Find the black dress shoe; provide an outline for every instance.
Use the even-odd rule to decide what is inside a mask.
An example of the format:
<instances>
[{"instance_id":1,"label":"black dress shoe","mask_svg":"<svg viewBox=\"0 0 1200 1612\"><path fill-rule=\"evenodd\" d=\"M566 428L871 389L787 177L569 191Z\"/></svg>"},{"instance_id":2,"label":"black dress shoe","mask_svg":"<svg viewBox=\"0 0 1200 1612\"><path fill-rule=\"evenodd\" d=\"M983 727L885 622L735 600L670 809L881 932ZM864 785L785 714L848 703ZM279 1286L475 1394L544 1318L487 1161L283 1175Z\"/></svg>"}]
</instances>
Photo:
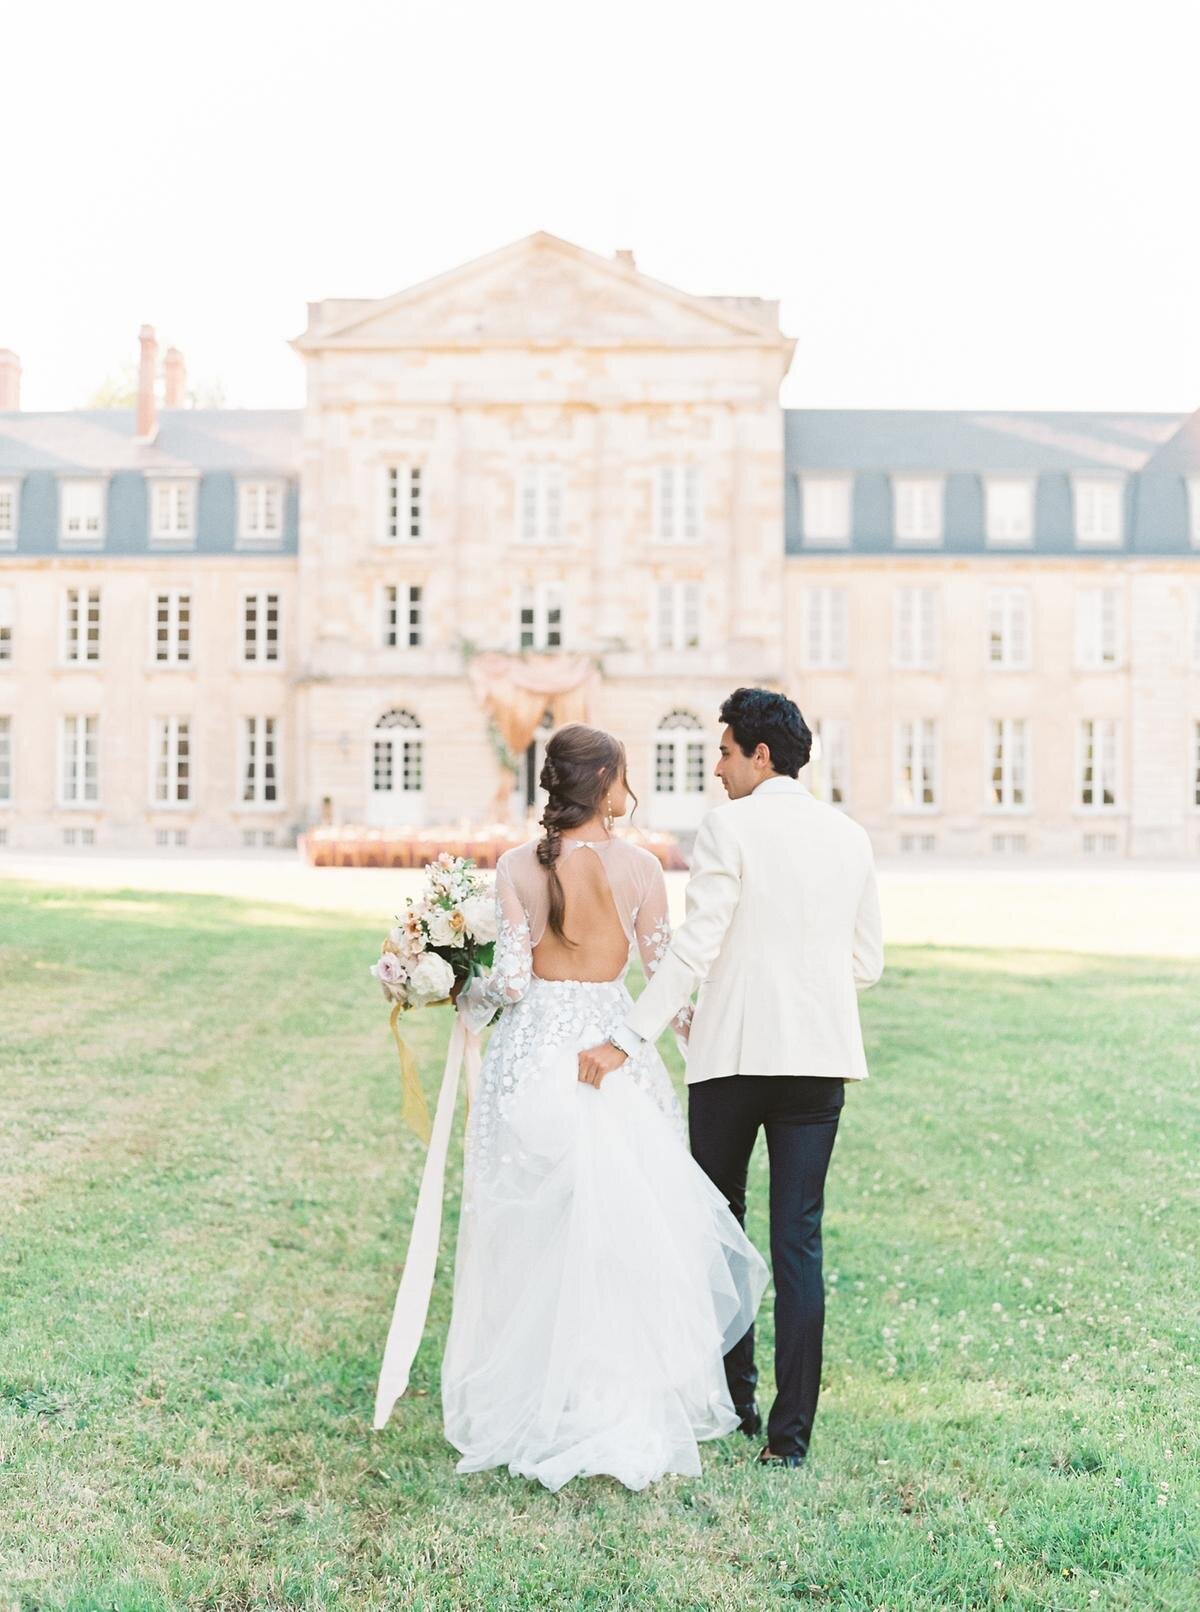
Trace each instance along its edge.
<instances>
[{"instance_id":1,"label":"black dress shoe","mask_svg":"<svg viewBox=\"0 0 1200 1612\"><path fill-rule=\"evenodd\" d=\"M770 1467L785 1467L798 1468L804 1465L806 1459L805 1455L796 1453L779 1455L771 1451L768 1447L764 1447L757 1457L757 1463Z\"/></svg>"},{"instance_id":2,"label":"black dress shoe","mask_svg":"<svg viewBox=\"0 0 1200 1612\"><path fill-rule=\"evenodd\" d=\"M752 1400L748 1406L734 1406L740 1418L738 1430L749 1438L755 1438L759 1436L762 1430L762 1418L756 1401Z\"/></svg>"}]
</instances>

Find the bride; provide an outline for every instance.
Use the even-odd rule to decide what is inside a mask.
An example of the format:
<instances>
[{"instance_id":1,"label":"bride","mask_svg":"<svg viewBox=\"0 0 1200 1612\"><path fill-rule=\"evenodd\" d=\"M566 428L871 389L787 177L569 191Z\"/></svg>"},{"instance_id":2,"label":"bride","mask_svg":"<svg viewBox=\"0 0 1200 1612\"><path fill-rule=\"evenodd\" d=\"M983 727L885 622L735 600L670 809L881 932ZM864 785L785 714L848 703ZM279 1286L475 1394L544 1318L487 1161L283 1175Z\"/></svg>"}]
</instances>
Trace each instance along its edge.
<instances>
[{"instance_id":1,"label":"bride","mask_svg":"<svg viewBox=\"0 0 1200 1612\"><path fill-rule=\"evenodd\" d=\"M651 1043L597 1086L579 1082L577 1053L603 1040L623 1019L631 1000L624 979L635 942L647 975L655 970L669 939L665 882L656 857L610 832L630 801L623 745L607 732L575 724L549 739L541 782L548 795L541 840L505 852L497 866L498 940L492 972L463 991L458 1009L476 1030L505 1009L485 1055L468 1127L452 1319L441 1373L446 1435L461 1454L460 1473L502 1466L556 1490L575 1476L607 1474L638 1490L667 1473L699 1474L698 1442L727 1434L739 1425L726 1385L722 1356L747 1332L767 1281L765 1264L686 1147L684 1121L665 1067Z\"/></svg>"}]
</instances>

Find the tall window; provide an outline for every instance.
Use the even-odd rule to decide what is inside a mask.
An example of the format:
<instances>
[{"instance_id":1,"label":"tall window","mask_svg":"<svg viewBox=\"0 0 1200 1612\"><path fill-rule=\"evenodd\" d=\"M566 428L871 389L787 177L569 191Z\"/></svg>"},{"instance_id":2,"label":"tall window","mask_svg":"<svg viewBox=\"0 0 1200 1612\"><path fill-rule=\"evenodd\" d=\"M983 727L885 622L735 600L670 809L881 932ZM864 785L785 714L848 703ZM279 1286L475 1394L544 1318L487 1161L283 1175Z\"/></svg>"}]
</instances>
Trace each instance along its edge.
<instances>
[{"instance_id":1,"label":"tall window","mask_svg":"<svg viewBox=\"0 0 1200 1612\"><path fill-rule=\"evenodd\" d=\"M1112 718L1081 720L1079 738L1079 775L1078 800L1081 808L1100 809L1116 806L1118 797L1118 723Z\"/></svg>"},{"instance_id":2,"label":"tall window","mask_svg":"<svg viewBox=\"0 0 1200 1612\"><path fill-rule=\"evenodd\" d=\"M69 715L61 719L60 775L59 802L64 806L94 805L99 799L98 740L99 726L96 715Z\"/></svg>"},{"instance_id":3,"label":"tall window","mask_svg":"<svg viewBox=\"0 0 1200 1612\"><path fill-rule=\"evenodd\" d=\"M1193 806L1200 809L1200 720L1193 722L1192 739L1191 778L1191 797Z\"/></svg>"},{"instance_id":4,"label":"tall window","mask_svg":"<svg viewBox=\"0 0 1200 1612\"><path fill-rule=\"evenodd\" d=\"M155 805L185 805L191 800L190 719L173 715L154 719L152 726L153 775L154 779L153 801Z\"/></svg>"},{"instance_id":5,"label":"tall window","mask_svg":"<svg viewBox=\"0 0 1200 1612\"><path fill-rule=\"evenodd\" d=\"M1188 478L1187 486L1188 504L1188 518L1190 541L1193 548L1200 548L1200 476L1193 476Z\"/></svg>"},{"instance_id":6,"label":"tall window","mask_svg":"<svg viewBox=\"0 0 1200 1612\"><path fill-rule=\"evenodd\" d=\"M816 586L807 589L805 595L803 652L805 664L812 669L843 669L848 663L848 595L845 586Z\"/></svg>"},{"instance_id":7,"label":"tall window","mask_svg":"<svg viewBox=\"0 0 1200 1612\"><path fill-rule=\"evenodd\" d=\"M1082 669L1103 669L1118 666L1121 658L1121 601L1119 589L1110 586L1080 588L1076 596L1076 665Z\"/></svg>"},{"instance_id":8,"label":"tall window","mask_svg":"<svg viewBox=\"0 0 1200 1612\"><path fill-rule=\"evenodd\" d=\"M848 545L851 533L852 485L850 477L803 474L800 479L802 534L805 545L835 547Z\"/></svg>"},{"instance_id":9,"label":"tall window","mask_svg":"<svg viewBox=\"0 0 1200 1612\"><path fill-rule=\"evenodd\" d=\"M5 549L15 548L18 534L19 511L19 495L20 483L13 479L0 479L0 548Z\"/></svg>"},{"instance_id":10,"label":"tall window","mask_svg":"<svg viewBox=\"0 0 1200 1612\"><path fill-rule=\"evenodd\" d=\"M678 709L668 712L659 725L655 741L654 760L654 789L657 796L698 796L703 794L705 781L705 756L702 724L693 713Z\"/></svg>"},{"instance_id":11,"label":"tall window","mask_svg":"<svg viewBox=\"0 0 1200 1612\"><path fill-rule=\"evenodd\" d=\"M562 468L556 465L531 465L523 468L519 476L517 504L517 539L524 543L559 543L564 538L564 480Z\"/></svg>"},{"instance_id":12,"label":"tall window","mask_svg":"<svg viewBox=\"0 0 1200 1612\"><path fill-rule=\"evenodd\" d=\"M941 543L943 535L943 479L938 477L898 475L893 477L894 521L895 540L898 544L935 546Z\"/></svg>"},{"instance_id":13,"label":"tall window","mask_svg":"<svg viewBox=\"0 0 1200 1612\"><path fill-rule=\"evenodd\" d=\"M11 661L13 654L15 619L15 590L10 587L0 587L0 663Z\"/></svg>"},{"instance_id":14,"label":"tall window","mask_svg":"<svg viewBox=\"0 0 1200 1612\"><path fill-rule=\"evenodd\" d=\"M896 808L903 811L937 810L939 794L939 760L936 722L930 718L897 723L895 734L895 765L894 800Z\"/></svg>"},{"instance_id":15,"label":"tall window","mask_svg":"<svg viewBox=\"0 0 1200 1612\"><path fill-rule=\"evenodd\" d=\"M422 589L421 585L386 585L382 593L382 646L386 648L406 647L411 648L419 647L423 644Z\"/></svg>"},{"instance_id":16,"label":"tall window","mask_svg":"<svg viewBox=\"0 0 1200 1612\"><path fill-rule=\"evenodd\" d=\"M283 528L284 484L277 480L239 482L238 491L238 525L237 540L239 544L267 547L277 546L282 542Z\"/></svg>"},{"instance_id":17,"label":"tall window","mask_svg":"<svg viewBox=\"0 0 1200 1612\"><path fill-rule=\"evenodd\" d=\"M272 663L280 660L280 595L270 591L253 591L243 595L243 660L248 663Z\"/></svg>"},{"instance_id":18,"label":"tall window","mask_svg":"<svg viewBox=\"0 0 1200 1612\"><path fill-rule=\"evenodd\" d=\"M4 714L0 719L0 805L11 805L13 800L12 720L10 716Z\"/></svg>"},{"instance_id":19,"label":"tall window","mask_svg":"<svg viewBox=\"0 0 1200 1612\"><path fill-rule=\"evenodd\" d=\"M845 806L849 797L849 736L847 720L839 718L822 718L816 724L815 737L819 742L818 765L821 797L832 805Z\"/></svg>"},{"instance_id":20,"label":"tall window","mask_svg":"<svg viewBox=\"0 0 1200 1612\"><path fill-rule=\"evenodd\" d=\"M424 473L420 465L387 465L384 470L384 491L383 534L384 540L392 543L421 541L424 535Z\"/></svg>"},{"instance_id":21,"label":"tall window","mask_svg":"<svg viewBox=\"0 0 1200 1612\"><path fill-rule=\"evenodd\" d=\"M191 635L191 595L188 591L168 590L155 594L153 658L157 665L178 665L190 662Z\"/></svg>"},{"instance_id":22,"label":"tall window","mask_svg":"<svg viewBox=\"0 0 1200 1612\"><path fill-rule=\"evenodd\" d=\"M894 596L893 657L894 665L899 669L929 670L937 668L940 652L939 598L937 588L929 586L903 585L897 588Z\"/></svg>"},{"instance_id":23,"label":"tall window","mask_svg":"<svg viewBox=\"0 0 1200 1612\"><path fill-rule=\"evenodd\" d=\"M98 589L69 588L64 597L62 631L62 660L69 664L96 663L100 658L100 594Z\"/></svg>"},{"instance_id":24,"label":"tall window","mask_svg":"<svg viewBox=\"0 0 1200 1612\"><path fill-rule=\"evenodd\" d=\"M655 647L661 650L684 650L698 648L701 642L701 583L694 581L669 581L656 583L655 604Z\"/></svg>"},{"instance_id":25,"label":"tall window","mask_svg":"<svg viewBox=\"0 0 1200 1612\"><path fill-rule=\"evenodd\" d=\"M104 534L104 517L105 485L104 481L67 478L60 482L60 540L64 545L94 546L102 542Z\"/></svg>"},{"instance_id":26,"label":"tall window","mask_svg":"<svg viewBox=\"0 0 1200 1612\"><path fill-rule=\"evenodd\" d=\"M278 759L278 734L277 719L272 716L246 716L242 718L241 731L240 800L245 805L271 805L279 802Z\"/></svg>"},{"instance_id":27,"label":"tall window","mask_svg":"<svg viewBox=\"0 0 1200 1612\"><path fill-rule=\"evenodd\" d=\"M192 479L170 479L152 478L150 482L151 514L151 540L159 542L187 542L194 539L196 488Z\"/></svg>"},{"instance_id":28,"label":"tall window","mask_svg":"<svg viewBox=\"0 0 1200 1612\"><path fill-rule=\"evenodd\" d=\"M520 589L518 612L518 644L520 649L553 650L564 646L564 588L560 582L543 582L524 586Z\"/></svg>"},{"instance_id":29,"label":"tall window","mask_svg":"<svg viewBox=\"0 0 1200 1612\"><path fill-rule=\"evenodd\" d=\"M998 669L1025 669L1030 666L1030 591L1022 586L991 589L987 596L987 661L989 666Z\"/></svg>"},{"instance_id":30,"label":"tall window","mask_svg":"<svg viewBox=\"0 0 1200 1612\"><path fill-rule=\"evenodd\" d=\"M1003 718L989 722L989 748L990 770L988 804L997 809L1020 810L1030 805L1028 731L1025 719Z\"/></svg>"},{"instance_id":31,"label":"tall window","mask_svg":"<svg viewBox=\"0 0 1200 1612\"><path fill-rule=\"evenodd\" d=\"M702 486L700 466L685 464L659 466L655 483L655 539L664 543L694 543L700 541L702 526Z\"/></svg>"},{"instance_id":32,"label":"tall window","mask_svg":"<svg viewBox=\"0 0 1200 1612\"><path fill-rule=\"evenodd\" d=\"M1032 543L1034 532L1034 480L1024 476L999 476L985 478L986 539L990 546L1027 546Z\"/></svg>"},{"instance_id":33,"label":"tall window","mask_svg":"<svg viewBox=\"0 0 1200 1612\"><path fill-rule=\"evenodd\" d=\"M1200 670L1200 585L1195 585L1191 590L1192 598L1191 664L1194 670Z\"/></svg>"},{"instance_id":34,"label":"tall window","mask_svg":"<svg viewBox=\"0 0 1200 1612\"><path fill-rule=\"evenodd\" d=\"M1078 476L1073 479L1076 542L1078 546L1119 547L1123 541L1125 491L1123 482L1119 478Z\"/></svg>"},{"instance_id":35,"label":"tall window","mask_svg":"<svg viewBox=\"0 0 1200 1612\"><path fill-rule=\"evenodd\" d=\"M399 793L411 795L422 793L424 786L423 742L419 721L411 711L394 709L385 713L376 724L372 752L372 789L375 794Z\"/></svg>"}]
</instances>

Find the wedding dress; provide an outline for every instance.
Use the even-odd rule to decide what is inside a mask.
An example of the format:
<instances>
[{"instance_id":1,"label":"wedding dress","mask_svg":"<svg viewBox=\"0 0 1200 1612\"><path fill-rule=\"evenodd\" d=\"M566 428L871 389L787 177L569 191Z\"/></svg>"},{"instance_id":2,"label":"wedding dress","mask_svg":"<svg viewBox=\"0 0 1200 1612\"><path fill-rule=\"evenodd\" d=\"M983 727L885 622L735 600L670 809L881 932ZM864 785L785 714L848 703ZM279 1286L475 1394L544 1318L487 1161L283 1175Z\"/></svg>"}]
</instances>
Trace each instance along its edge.
<instances>
[{"instance_id":1,"label":"wedding dress","mask_svg":"<svg viewBox=\"0 0 1200 1612\"><path fill-rule=\"evenodd\" d=\"M460 1010L476 1029L504 1010L485 1055L469 1120L452 1317L441 1375L446 1435L460 1452L459 1473L502 1466L556 1490L575 1476L606 1474L637 1490L667 1473L700 1474L698 1442L728 1433L737 1426L721 1359L752 1322L768 1278L765 1264L686 1147L684 1120L666 1069L652 1043L594 1087L578 1080L577 1052L604 1041L631 1005L624 980L550 980L534 975L532 953L547 927L548 882L533 843L505 853L497 868L498 939L493 970L460 997ZM621 839L587 842L563 837L560 861L585 853L598 856L622 930L650 974L664 954L669 936L665 881L654 855Z\"/></svg>"}]
</instances>

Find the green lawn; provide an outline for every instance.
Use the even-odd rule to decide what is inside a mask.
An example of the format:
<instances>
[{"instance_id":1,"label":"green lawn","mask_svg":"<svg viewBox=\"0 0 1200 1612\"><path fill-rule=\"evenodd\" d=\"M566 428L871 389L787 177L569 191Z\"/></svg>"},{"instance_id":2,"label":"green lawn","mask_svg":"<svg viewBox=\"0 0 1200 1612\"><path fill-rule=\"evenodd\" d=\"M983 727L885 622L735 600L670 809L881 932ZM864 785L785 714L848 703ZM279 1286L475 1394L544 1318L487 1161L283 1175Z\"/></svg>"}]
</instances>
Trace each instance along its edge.
<instances>
[{"instance_id":1,"label":"green lawn","mask_svg":"<svg viewBox=\"0 0 1200 1612\"><path fill-rule=\"evenodd\" d=\"M638 1497L605 1480L576 1481L556 1497L504 1473L458 1479L439 1427L438 1366L450 1290L445 1260L412 1392L382 1435L369 1430L375 1379L417 1185L422 1150L399 1129L397 1069L382 1002L367 972L378 934L353 920L191 897L32 890L0 885L0 1609L511 1609L978 1608L1195 1608L1200 1602L1200 1277L1196 1255L1200 1158L1200 971L1194 966L1043 955L897 951L864 1006L874 1080L849 1094L827 1200L827 1381L810 1467L796 1474L755 1470L743 1439L707 1446L703 1479L667 1481ZM408 1021L432 1092L449 1023L443 1010ZM765 1247L765 1158L757 1157L751 1233ZM455 1161L443 1247L450 1251L458 1213Z\"/></svg>"}]
</instances>

